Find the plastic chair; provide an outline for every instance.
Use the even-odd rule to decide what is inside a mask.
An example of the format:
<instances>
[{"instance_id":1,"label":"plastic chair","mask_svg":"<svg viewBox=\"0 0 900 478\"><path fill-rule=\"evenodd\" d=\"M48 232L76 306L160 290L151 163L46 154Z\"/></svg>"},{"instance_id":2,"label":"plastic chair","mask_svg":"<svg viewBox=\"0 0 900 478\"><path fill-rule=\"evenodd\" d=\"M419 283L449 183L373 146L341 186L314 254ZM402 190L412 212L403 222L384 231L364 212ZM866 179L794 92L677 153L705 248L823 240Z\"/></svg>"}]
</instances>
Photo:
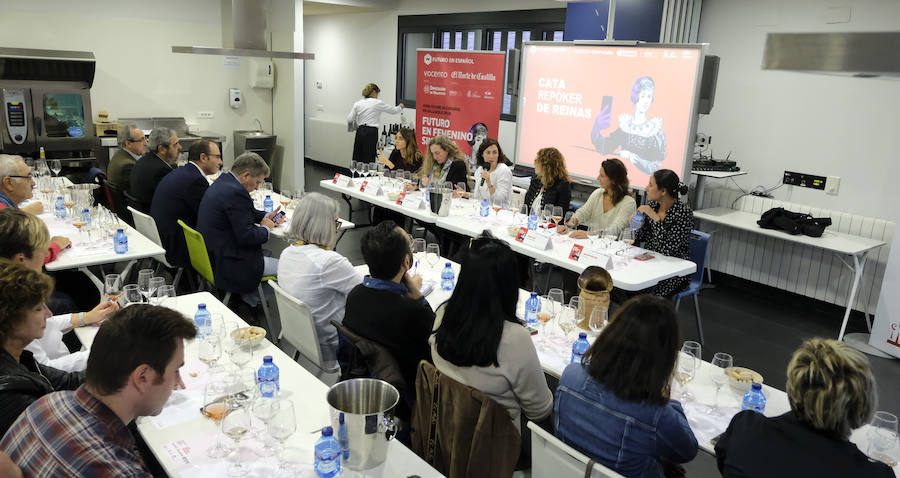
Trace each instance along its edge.
<instances>
[{"instance_id":1,"label":"plastic chair","mask_svg":"<svg viewBox=\"0 0 900 478\"><path fill-rule=\"evenodd\" d=\"M531 453L532 457L531 478L557 478L561 476L582 476L596 478L623 478L623 476L608 468L592 461L586 456L563 442L533 422L529 421L526 426L531 430ZM586 472L590 468L590 475Z\"/></svg>"},{"instance_id":2,"label":"plastic chair","mask_svg":"<svg viewBox=\"0 0 900 478\"><path fill-rule=\"evenodd\" d=\"M681 299L688 296L693 296L695 307L696 320L701 344L703 344L704 338L698 296L702 286L704 269L705 268L710 235L701 231L693 230L690 235L690 260L696 264L696 270L687 289L674 295L675 301L675 307L678 311Z\"/></svg>"},{"instance_id":3,"label":"plastic chair","mask_svg":"<svg viewBox=\"0 0 900 478\"><path fill-rule=\"evenodd\" d=\"M275 292L276 303L281 321L281 329L278 335L279 340L283 339L296 350L294 357L295 362L301 356L318 370L311 371L318 377L323 374L336 374L340 372L340 368L336 363L331 367L326 367L322 359L320 345L315 323L311 315L309 307L303 302L287 293L275 281L271 280L267 282Z\"/></svg>"},{"instance_id":4,"label":"plastic chair","mask_svg":"<svg viewBox=\"0 0 900 478\"><path fill-rule=\"evenodd\" d=\"M159 236L158 229L155 220L152 216L143 213L129 206L128 209L131 213L135 224L135 229L156 244L164 249L164 247ZM176 274L173 280L173 286L177 289L178 284L183 272L183 267L176 267L167 262L165 254L152 257L169 269L177 269Z\"/></svg>"},{"instance_id":5,"label":"plastic chair","mask_svg":"<svg viewBox=\"0 0 900 478\"><path fill-rule=\"evenodd\" d=\"M215 289L215 280L207 248L202 234L195 230L179 219L177 222L184 232L187 247L192 268ZM265 281L277 279L272 276L263 276L257 289L265 317L265 321L264 328L271 337L272 330L270 326L271 320L270 314L262 285ZM227 307L231 295L231 291L227 291L222 300Z\"/></svg>"}]
</instances>

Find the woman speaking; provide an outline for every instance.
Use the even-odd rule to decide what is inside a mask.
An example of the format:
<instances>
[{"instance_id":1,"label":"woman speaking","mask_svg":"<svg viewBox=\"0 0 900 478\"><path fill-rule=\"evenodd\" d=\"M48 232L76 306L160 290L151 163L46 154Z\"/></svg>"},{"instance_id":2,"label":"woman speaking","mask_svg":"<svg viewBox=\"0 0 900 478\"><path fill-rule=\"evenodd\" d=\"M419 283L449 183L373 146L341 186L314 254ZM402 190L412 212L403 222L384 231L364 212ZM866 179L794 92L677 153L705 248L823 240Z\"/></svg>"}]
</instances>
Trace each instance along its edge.
<instances>
[{"instance_id":1,"label":"woman speaking","mask_svg":"<svg viewBox=\"0 0 900 478\"><path fill-rule=\"evenodd\" d=\"M356 101L347 116L348 130L356 130L352 161L375 162L379 127L382 113L399 114L404 106L401 102L398 106L390 106L378 99L380 88L373 83L369 83L362 91L363 99Z\"/></svg>"}]
</instances>

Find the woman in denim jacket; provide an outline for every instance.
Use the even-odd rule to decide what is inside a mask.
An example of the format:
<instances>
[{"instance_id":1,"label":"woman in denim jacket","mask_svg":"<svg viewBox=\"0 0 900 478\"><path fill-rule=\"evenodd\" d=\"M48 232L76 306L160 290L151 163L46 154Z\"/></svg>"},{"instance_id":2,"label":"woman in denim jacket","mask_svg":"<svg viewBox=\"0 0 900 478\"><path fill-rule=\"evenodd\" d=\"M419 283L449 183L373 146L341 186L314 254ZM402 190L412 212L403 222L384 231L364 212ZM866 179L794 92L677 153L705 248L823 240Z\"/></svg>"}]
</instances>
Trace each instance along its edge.
<instances>
[{"instance_id":1,"label":"woman in denim jacket","mask_svg":"<svg viewBox=\"0 0 900 478\"><path fill-rule=\"evenodd\" d=\"M691 461L698 452L698 443L689 426L680 403L669 398L671 378L680 344L680 334L676 314L670 301L649 295L641 295L626 301L585 355L582 362L568 365L561 377L555 400L555 428L557 437L602 464L627 477L660 477L677 473L681 467L675 464Z\"/></svg>"}]
</instances>

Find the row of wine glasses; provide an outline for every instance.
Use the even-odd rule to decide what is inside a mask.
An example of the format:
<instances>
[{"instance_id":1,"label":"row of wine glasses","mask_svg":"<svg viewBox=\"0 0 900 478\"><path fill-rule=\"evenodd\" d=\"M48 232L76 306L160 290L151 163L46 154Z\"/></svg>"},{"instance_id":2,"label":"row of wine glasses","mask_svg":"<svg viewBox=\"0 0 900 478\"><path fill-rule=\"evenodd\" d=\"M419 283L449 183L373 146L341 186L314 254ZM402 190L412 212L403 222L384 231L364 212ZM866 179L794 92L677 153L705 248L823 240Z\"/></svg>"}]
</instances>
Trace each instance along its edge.
<instances>
[{"instance_id":1,"label":"row of wine glasses","mask_svg":"<svg viewBox=\"0 0 900 478\"><path fill-rule=\"evenodd\" d=\"M153 305L160 305L165 299L176 296L174 285L167 285L164 277L153 277L153 269L144 269L138 272L138 284L122 285L123 279L119 274L107 274L104 278L104 291L107 301L118 302L124 297L124 305L127 306L147 302Z\"/></svg>"},{"instance_id":2,"label":"row of wine glasses","mask_svg":"<svg viewBox=\"0 0 900 478\"><path fill-rule=\"evenodd\" d=\"M354 180L357 174L363 177L366 177L379 175L383 175L386 167L384 164L377 162L373 162L369 163L361 161L351 161L350 172Z\"/></svg>"},{"instance_id":3,"label":"row of wine glasses","mask_svg":"<svg viewBox=\"0 0 900 478\"><path fill-rule=\"evenodd\" d=\"M426 243L425 238L415 238L412 245L413 250L413 254L416 259L416 263L427 262L430 267L430 271L434 272L436 267L440 261L440 246L436 243Z\"/></svg>"}]
</instances>

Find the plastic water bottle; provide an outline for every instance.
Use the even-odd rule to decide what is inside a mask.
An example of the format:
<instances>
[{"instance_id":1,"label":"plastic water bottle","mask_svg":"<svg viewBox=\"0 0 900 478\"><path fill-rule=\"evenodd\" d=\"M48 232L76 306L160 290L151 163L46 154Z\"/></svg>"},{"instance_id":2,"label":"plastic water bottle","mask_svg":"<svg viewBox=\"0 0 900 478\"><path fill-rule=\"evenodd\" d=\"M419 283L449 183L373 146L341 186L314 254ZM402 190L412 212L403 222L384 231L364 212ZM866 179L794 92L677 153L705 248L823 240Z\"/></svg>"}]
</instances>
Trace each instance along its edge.
<instances>
[{"instance_id":1,"label":"plastic water bottle","mask_svg":"<svg viewBox=\"0 0 900 478\"><path fill-rule=\"evenodd\" d=\"M55 203L55 216L60 219L66 219L66 208L62 196L58 196Z\"/></svg>"},{"instance_id":2,"label":"plastic water bottle","mask_svg":"<svg viewBox=\"0 0 900 478\"><path fill-rule=\"evenodd\" d=\"M337 439L341 447L343 460L345 461L349 460L350 453L349 448L349 442L347 426L345 422L345 417L342 411L339 415L339 420L338 435Z\"/></svg>"},{"instance_id":3,"label":"plastic water bottle","mask_svg":"<svg viewBox=\"0 0 900 478\"><path fill-rule=\"evenodd\" d=\"M581 363L582 358L589 348L590 344L587 340L587 336L586 332L580 332L578 338L574 343L572 347L572 352L571 359L570 363Z\"/></svg>"},{"instance_id":4,"label":"plastic water bottle","mask_svg":"<svg viewBox=\"0 0 900 478\"><path fill-rule=\"evenodd\" d=\"M116 233L114 237L114 249L116 254L123 254L127 253L128 249L128 240L127 236L122 228L118 228Z\"/></svg>"},{"instance_id":5,"label":"plastic water bottle","mask_svg":"<svg viewBox=\"0 0 900 478\"><path fill-rule=\"evenodd\" d=\"M447 262L441 274L441 286L442 290L449 291L453 290L455 281L455 274L451 267L451 263Z\"/></svg>"},{"instance_id":6,"label":"plastic water bottle","mask_svg":"<svg viewBox=\"0 0 900 478\"><path fill-rule=\"evenodd\" d=\"M538 226L538 218L537 214L533 211L529 214L527 221L527 226L528 230L536 230Z\"/></svg>"},{"instance_id":7,"label":"plastic water bottle","mask_svg":"<svg viewBox=\"0 0 900 478\"><path fill-rule=\"evenodd\" d=\"M280 390L279 381L279 370L272 360L272 356L267 355L263 357L263 363L257 373L257 381L261 395L268 398L273 397L278 390Z\"/></svg>"},{"instance_id":8,"label":"plastic water bottle","mask_svg":"<svg viewBox=\"0 0 900 478\"><path fill-rule=\"evenodd\" d=\"M479 216L485 218L489 216L489 214L490 208L487 199L482 199L479 210Z\"/></svg>"},{"instance_id":9,"label":"plastic water bottle","mask_svg":"<svg viewBox=\"0 0 900 478\"><path fill-rule=\"evenodd\" d=\"M529 299L526 300L525 307L525 320L528 325L536 325L538 321L537 317L537 313L541 311L541 305L540 300L536 292L531 292Z\"/></svg>"},{"instance_id":10,"label":"plastic water bottle","mask_svg":"<svg viewBox=\"0 0 900 478\"><path fill-rule=\"evenodd\" d=\"M205 337L210 335L212 331L211 320L211 313L207 310L205 302L198 304L198 309L194 316L194 323L198 331L199 337Z\"/></svg>"},{"instance_id":11,"label":"plastic water bottle","mask_svg":"<svg viewBox=\"0 0 900 478\"><path fill-rule=\"evenodd\" d=\"M90 227L91 225L91 217L90 210L86 208L82 211L81 217L81 221L86 224L84 224L84 227Z\"/></svg>"},{"instance_id":12,"label":"plastic water bottle","mask_svg":"<svg viewBox=\"0 0 900 478\"><path fill-rule=\"evenodd\" d=\"M314 447L314 468L318 477L325 478L331 478L339 475L341 466L341 446L333 435L333 430L331 426L327 426L322 429L321 436L317 441Z\"/></svg>"},{"instance_id":13,"label":"plastic water bottle","mask_svg":"<svg viewBox=\"0 0 900 478\"><path fill-rule=\"evenodd\" d=\"M761 383L753 383L750 390L743 396L743 398L741 410L752 410L761 414L763 414L766 406L766 399L761 390Z\"/></svg>"},{"instance_id":14,"label":"plastic water bottle","mask_svg":"<svg viewBox=\"0 0 900 478\"><path fill-rule=\"evenodd\" d=\"M272 212L273 210L273 200L272 200L270 195L266 195L266 196L263 202L264 208L265 213L268 214Z\"/></svg>"},{"instance_id":15,"label":"plastic water bottle","mask_svg":"<svg viewBox=\"0 0 900 478\"><path fill-rule=\"evenodd\" d=\"M641 228L644 222L646 215L642 213L637 213L632 216L630 223L632 230L636 231Z\"/></svg>"}]
</instances>

